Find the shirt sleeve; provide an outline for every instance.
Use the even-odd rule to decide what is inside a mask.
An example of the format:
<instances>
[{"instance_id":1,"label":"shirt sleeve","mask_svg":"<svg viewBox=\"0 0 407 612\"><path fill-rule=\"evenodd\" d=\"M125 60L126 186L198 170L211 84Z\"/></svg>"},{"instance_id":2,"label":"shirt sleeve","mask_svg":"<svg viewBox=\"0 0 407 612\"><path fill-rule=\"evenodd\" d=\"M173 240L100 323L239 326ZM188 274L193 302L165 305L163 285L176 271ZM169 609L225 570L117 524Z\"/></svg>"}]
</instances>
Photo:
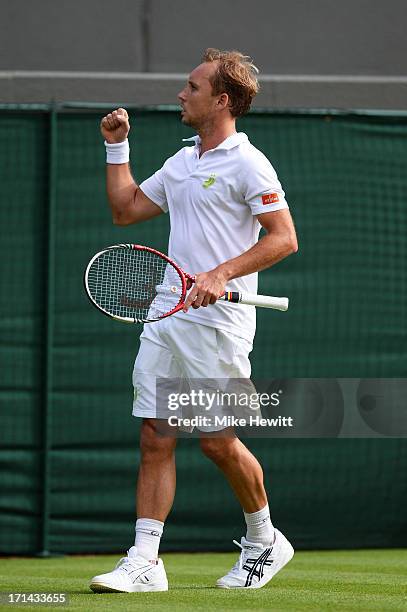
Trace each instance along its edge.
<instances>
[{"instance_id":1,"label":"shirt sleeve","mask_svg":"<svg viewBox=\"0 0 407 612\"><path fill-rule=\"evenodd\" d=\"M257 215L267 212L281 210L279 209L289 208L285 198L285 194L279 181L275 170L267 158L259 152L259 154L250 158L246 166L247 170L245 173L243 181L243 194L245 201L250 208L253 215Z\"/></svg>"},{"instance_id":2,"label":"shirt sleeve","mask_svg":"<svg viewBox=\"0 0 407 612\"><path fill-rule=\"evenodd\" d=\"M164 181L164 172L162 167L161 169L157 171L150 177L141 183L139 186L143 193L162 209L164 212L168 212L168 205L165 188Z\"/></svg>"}]
</instances>

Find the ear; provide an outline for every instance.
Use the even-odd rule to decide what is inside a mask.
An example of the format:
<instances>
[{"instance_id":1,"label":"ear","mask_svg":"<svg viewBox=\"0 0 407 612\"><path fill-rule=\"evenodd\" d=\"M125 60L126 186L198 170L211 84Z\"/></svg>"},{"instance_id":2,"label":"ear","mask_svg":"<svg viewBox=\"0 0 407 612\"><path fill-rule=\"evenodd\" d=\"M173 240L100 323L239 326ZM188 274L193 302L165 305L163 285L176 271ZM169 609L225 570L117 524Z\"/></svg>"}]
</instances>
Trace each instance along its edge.
<instances>
[{"instance_id":1,"label":"ear","mask_svg":"<svg viewBox=\"0 0 407 612\"><path fill-rule=\"evenodd\" d=\"M224 110L223 109L228 107L229 105L229 98L228 94L224 93L222 93L219 97L217 104L220 110Z\"/></svg>"}]
</instances>

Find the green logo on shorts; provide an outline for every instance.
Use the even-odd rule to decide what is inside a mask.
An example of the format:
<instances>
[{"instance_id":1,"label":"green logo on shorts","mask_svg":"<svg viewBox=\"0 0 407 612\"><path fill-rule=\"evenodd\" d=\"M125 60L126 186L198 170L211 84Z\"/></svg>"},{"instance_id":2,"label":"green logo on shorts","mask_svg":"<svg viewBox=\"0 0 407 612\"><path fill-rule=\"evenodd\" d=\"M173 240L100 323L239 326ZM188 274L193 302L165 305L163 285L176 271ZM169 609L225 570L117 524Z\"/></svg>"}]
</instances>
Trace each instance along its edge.
<instances>
[{"instance_id":1,"label":"green logo on shorts","mask_svg":"<svg viewBox=\"0 0 407 612\"><path fill-rule=\"evenodd\" d=\"M208 179L207 179L202 183L203 187L207 189L208 188L214 184L216 180L216 174L212 173Z\"/></svg>"}]
</instances>

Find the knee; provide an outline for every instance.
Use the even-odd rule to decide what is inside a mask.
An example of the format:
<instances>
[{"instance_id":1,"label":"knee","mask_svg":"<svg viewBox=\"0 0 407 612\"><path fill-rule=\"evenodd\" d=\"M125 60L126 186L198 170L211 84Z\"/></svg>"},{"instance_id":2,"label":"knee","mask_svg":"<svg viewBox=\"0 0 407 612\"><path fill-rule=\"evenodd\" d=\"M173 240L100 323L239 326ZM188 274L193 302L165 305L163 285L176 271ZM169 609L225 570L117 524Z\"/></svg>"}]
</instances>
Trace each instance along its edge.
<instances>
[{"instance_id":1,"label":"knee","mask_svg":"<svg viewBox=\"0 0 407 612\"><path fill-rule=\"evenodd\" d=\"M208 438L202 437L200 441L201 450L206 456L217 464L220 464L228 459L234 452L235 440L228 438Z\"/></svg>"},{"instance_id":2,"label":"knee","mask_svg":"<svg viewBox=\"0 0 407 612\"><path fill-rule=\"evenodd\" d=\"M176 443L176 438L164 436L157 431L157 423L151 419L144 419L141 429L140 442L140 451L143 460L150 460L159 461L163 459L166 459L172 455L175 449Z\"/></svg>"}]
</instances>

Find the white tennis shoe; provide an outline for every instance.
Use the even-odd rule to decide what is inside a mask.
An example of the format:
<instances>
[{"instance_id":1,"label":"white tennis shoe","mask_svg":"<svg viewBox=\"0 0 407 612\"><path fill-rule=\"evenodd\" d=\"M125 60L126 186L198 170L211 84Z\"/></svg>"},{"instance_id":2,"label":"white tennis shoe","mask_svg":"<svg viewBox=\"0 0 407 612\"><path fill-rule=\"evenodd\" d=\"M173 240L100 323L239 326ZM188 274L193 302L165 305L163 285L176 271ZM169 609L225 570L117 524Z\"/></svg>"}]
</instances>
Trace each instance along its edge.
<instances>
[{"instance_id":1,"label":"white tennis shoe","mask_svg":"<svg viewBox=\"0 0 407 612\"><path fill-rule=\"evenodd\" d=\"M269 582L277 572L283 568L292 558L294 554L294 550L292 546L281 532L275 529L275 542L269 547L264 547L260 544L248 542L245 537L241 537L241 544L234 540L234 543L242 549L239 559L228 573L217 581L216 586L220 588L230 589L235 588L250 588L248 589L260 588Z\"/></svg>"},{"instance_id":2,"label":"white tennis shoe","mask_svg":"<svg viewBox=\"0 0 407 612\"><path fill-rule=\"evenodd\" d=\"M90 589L95 592L123 592L164 591L168 591L168 582L164 566L162 560L153 561L149 561L137 554L137 550L134 546L128 550L127 557L123 557L117 564L115 569L108 573L96 576L91 580Z\"/></svg>"}]
</instances>

